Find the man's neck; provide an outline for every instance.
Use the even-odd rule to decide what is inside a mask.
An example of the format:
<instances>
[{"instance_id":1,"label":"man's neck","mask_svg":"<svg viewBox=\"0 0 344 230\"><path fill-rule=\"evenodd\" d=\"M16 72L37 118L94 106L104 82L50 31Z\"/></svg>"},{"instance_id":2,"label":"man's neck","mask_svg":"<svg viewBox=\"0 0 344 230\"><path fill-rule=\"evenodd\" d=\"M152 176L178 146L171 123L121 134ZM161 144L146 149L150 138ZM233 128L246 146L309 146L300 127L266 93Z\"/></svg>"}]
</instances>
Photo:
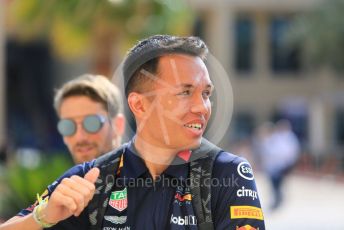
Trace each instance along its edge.
<instances>
[{"instance_id":1,"label":"man's neck","mask_svg":"<svg viewBox=\"0 0 344 230\"><path fill-rule=\"evenodd\" d=\"M171 149L159 147L148 143L141 138L137 136L134 139L134 144L137 151L144 161L146 166L148 169L153 179L155 180L157 176L161 175L168 167L178 153L175 149Z\"/></svg>"}]
</instances>

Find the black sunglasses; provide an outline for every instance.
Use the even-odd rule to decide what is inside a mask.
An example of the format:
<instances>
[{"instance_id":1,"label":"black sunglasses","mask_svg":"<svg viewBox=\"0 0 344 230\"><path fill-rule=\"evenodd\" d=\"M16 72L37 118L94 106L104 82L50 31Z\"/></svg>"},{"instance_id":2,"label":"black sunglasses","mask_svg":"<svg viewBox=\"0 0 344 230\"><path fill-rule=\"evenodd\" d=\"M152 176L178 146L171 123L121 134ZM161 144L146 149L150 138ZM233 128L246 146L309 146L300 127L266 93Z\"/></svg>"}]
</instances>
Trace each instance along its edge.
<instances>
[{"instance_id":1,"label":"black sunglasses","mask_svg":"<svg viewBox=\"0 0 344 230\"><path fill-rule=\"evenodd\" d=\"M99 131L102 127L105 121L106 121L106 117L105 117L101 115L97 114L95 115L89 115L84 118L82 122L82 126L85 131L89 133L95 133ZM71 119L62 119L57 123L57 128L59 132L62 136L70 136L74 135L77 129L77 125L75 121Z\"/></svg>"}]
</instances>

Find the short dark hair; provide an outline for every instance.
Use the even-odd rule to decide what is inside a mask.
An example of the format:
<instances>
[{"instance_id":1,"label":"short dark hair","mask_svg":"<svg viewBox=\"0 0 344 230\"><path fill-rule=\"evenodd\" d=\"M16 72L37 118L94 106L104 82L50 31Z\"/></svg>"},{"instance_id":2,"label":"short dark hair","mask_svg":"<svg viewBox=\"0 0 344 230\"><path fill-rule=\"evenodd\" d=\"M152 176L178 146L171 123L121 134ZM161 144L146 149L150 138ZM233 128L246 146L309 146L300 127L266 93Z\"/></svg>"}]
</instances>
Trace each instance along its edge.
<instances>
[{"instance_id":1,"label":"short dark hair","mask_svg":"<svg viewBox=\"0 0 344 230\"><path fill-rule=\"evenodd\" d=\"M160 57L167 54L187 54L193 56L200 57L204 62L208 53L208 49L205 43L200 38L191 36L187 37L181 37L169 35L155 35L146 39L139 41L128 53L123 64L123 74L125 86L125 94L128 98L129 93L135 91L140 91L142 85L149 80L145 74L142 74L142 69L152 74L156 74Z\"/></svg>"}]
</instances>

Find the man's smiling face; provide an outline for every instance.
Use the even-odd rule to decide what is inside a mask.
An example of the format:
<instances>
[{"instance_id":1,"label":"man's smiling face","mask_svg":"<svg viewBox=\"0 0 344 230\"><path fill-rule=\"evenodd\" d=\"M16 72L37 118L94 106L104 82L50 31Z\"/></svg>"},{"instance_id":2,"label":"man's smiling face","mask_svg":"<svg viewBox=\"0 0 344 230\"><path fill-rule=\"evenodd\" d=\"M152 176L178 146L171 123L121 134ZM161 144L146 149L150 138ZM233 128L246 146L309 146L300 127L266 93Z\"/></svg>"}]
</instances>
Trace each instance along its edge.
<instances>
[{"instance_id":1,"label":"man's smiling face","mask_svg":"<svg viewBox=\"0 0 344 230\"><path fill-rule=\"evenodd\" d=\"M153 76L152 74L146 73L147 77L153 78L151 89L143 93L147 96L148 105L143 118L139 123L138 128L138 133L150 144L160 147L164 147L173 148L177 150L195 148L199 145L209 119L211 112L211 105L210 98L213 88L207 69L203 61L198 57L181 54L170 54L159 58L157 73Z\"/></svg>"}]
</instances>

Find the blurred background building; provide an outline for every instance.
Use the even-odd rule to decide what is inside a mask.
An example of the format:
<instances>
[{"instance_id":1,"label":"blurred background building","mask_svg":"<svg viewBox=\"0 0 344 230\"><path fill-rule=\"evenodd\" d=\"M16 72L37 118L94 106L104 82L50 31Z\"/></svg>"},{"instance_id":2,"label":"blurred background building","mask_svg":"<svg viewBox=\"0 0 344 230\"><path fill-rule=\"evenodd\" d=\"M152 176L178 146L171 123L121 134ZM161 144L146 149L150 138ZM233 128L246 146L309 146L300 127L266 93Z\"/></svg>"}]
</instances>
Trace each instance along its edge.
<instances>
[{"instance_id":1,"label":"blurred background building","mask_svg":"<svg viewBox=\"0 0 344 230\"><path fill-rule=\"evenodd\" d=\"M344 8L344 0L291 0L287 1L273 0L187 0L127 0L91 1L73 0L67 1L51 0L47 1L33 0L0 0L0 160L18 154L40 152L46 154L67 151L56 129L57 118L52 106L54 90L64 82L86 72L102 74L110 77L129 47L141 38L160 33L167 33L179 35L198 35L206 41L212 54L220 61L230 77L234 95L234 113L228 133L222 140L222 146L236 153L246 152L252 154L251 139L257 127L267 121L289 120L302 145L302 154L298 167L299 171L309 173L335 176L336 180L343 180L344 158L344 21L340 18Z\"/></svg>"},{"instance_id":2,"label":"blurred background building","mask_svg":"<svg viewBox=\"0 0 344 230\"><path fill-rule=\"evenodd\" d=\"M301 141L304 151L314 160L325 160L327 165L332 161L336 161L337 165L332 165L332 170L338 170L343 167L344 123L344 83L343 72L334 70L325 60L316 66L309 61L307 46L308 40L315 39L320 40L321 33L327 33L327 26L331 31L341 29L324 20L318 24L318 32L312 34L300 35L300 24L297 20L303 20L303 26L313 19L309 12L316 12L324 6L331 9L321 9L319 14L327 13L329 15L315 17L332 18L332 21L341 20L334 7L342 7L344 1L327 1L318 7L319 1L312 0L292 1L270 1L266 0L248 1L219 1L193 0L192 4L197 14L196 27L195 33L206 40L214 56L218 58L225 67L230 77L234 93L234 114L231 129L231 138L234 142L247 140L251 137L256 127L266 121L276 121L280 119L288 119L292 124L293 129ZM332 37L319 42L318 47L310 47L314 49L321 49L335 42L335 35L344 38L343 33L337 35L332 33ZM303 37L300 41L292 38L291 34ZM319 51L321 56L325 59L326 51ZM342 49L342 45L336 44L337 49ZM287 42L293 40L298 42Z\"/></svg>"}]
</instances>

